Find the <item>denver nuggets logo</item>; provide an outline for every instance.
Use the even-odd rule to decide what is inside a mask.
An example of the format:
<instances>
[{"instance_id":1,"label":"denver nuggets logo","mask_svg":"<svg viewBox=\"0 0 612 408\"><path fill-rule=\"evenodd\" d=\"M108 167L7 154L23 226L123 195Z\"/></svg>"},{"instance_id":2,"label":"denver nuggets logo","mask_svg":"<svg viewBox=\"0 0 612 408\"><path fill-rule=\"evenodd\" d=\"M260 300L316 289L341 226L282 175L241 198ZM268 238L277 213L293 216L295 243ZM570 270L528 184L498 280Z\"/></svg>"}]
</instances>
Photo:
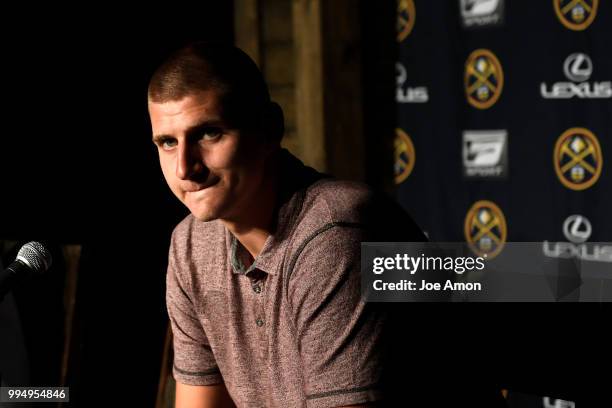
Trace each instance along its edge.
<instances>
[{"instance_id":1,"label":"denver nuggets logo","mask_svg":"<svg viewBox=\"0 0 612 408\"><path fill-rule=\"evenodd\" d=\"M491 259L499 254L505 244L507 236L507 230L505 218L499 207L491 201L482 200L477 202L471 207L466 216L465 221L464 228L466 240L473 252L479 256L486 256Z\"/></svg>"},{"instance_id":2,"label":"denver nuggets logo","mask_svg":"<svg viewBox=\"0 0 612 408\"><path fill-rule=\"evenodd\" d=\"M601 173L603 164L603 159L601 149L598 141L594 134L585 128L572 128L565 131L558 139L555 146L553 159L556 173L562 184L568 188L574 190L583 190L588 188L594 184L598 179Z\"/></svg>"},{"instance_id":3,"label":"denver nuggets logo","mask_svg":"<svg viewBox=\"0 0 612 408\"><path fill-rule=\"evenodd\" d=\"M415 151L414 146L409 136L402 129L396 128L396 135L394 143L394 165L395 183L399 184L407 178L413 170L415 162Z\"/></svg>"},{"instance_id":4,"label":"denver nuggets logo","mask_svg":"<svg viewBox=\"0 0 612 408\"><path fill-rule=\"evenodd\" d=\"M404 40L411 32L414 26L416 13L415 10L414 0L398 0L397 19L397 41L400 42Z\"/></svg>"},{"instance_id":5,"label":"denver nuggets logo","mask_svg":"<svg viewBox=\"0 0 612 408\"><path fill-rule=\"evenodd\" d=\"M560 21L566 28L577 31L586 29L593 21L596 15L599 0L553 0L555 11Z\"/></svg>"},{"instance_id":6,"label":"denver nuggets logo","mask_svg":"<svg viewBox=\"0 0 612 408\"><path fill-rule=\"evenodd\" d=\"M503 87L503 73L501 65L498 59L491 51L484 49L478 49L471 53L465 64L464 84L467 100L471 105L479 109L486 109L493 105L500 97Z\"/></svg>"}]
</instances>

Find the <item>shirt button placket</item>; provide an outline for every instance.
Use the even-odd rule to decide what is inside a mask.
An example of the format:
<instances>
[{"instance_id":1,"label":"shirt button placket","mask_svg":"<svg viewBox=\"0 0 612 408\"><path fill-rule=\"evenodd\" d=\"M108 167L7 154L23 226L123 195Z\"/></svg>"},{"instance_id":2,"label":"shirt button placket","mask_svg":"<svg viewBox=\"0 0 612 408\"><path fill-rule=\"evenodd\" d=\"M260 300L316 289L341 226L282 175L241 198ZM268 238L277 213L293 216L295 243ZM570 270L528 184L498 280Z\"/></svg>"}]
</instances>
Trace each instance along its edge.
<instances>
[{"instance_id":1,"label":"shirt button placket","mask_svg":"<svg viewBox=\"0 0 612 408\"><path fill-rule=\"evenodd\" d=\"M255 293L256 294L261 294L262 290L262 285L261 281L256 281L252 283L252 289ZM260 298L256 300L256 302L258 304L257 308L260 316L263 316L263 312L264 312L261 298ZM263 318L262 317L258 317L255 322L258 327L262 327L265 323Z\"/></svg>"}]
</instances>

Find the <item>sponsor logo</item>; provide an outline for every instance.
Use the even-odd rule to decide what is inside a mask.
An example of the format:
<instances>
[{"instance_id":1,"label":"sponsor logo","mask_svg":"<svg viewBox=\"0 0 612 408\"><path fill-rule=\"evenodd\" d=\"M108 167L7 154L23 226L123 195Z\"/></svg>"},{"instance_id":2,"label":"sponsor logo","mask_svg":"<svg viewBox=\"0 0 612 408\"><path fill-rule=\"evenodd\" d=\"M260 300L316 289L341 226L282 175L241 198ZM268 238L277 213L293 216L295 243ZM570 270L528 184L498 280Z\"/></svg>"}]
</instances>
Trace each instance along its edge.
<instances>
[{"instance_id":1,"label":"sponsor logo","mask_svg":"<svg viewBox=\"0 0 612 408\"><path fill-rule=\"evenodd\" d=\"M554 9L558 18L563 25L570 30L579 31L586 29L591 24L596 17L599 0L553 0Z\"/></svg>"},{"instance_id":2,"label":"sponsor logo","mask_svg":"<svg viewBox=\"0 0 612 408\"><path fill-rule=\"evenodd\" d=\"M508 163L507 130L467 130L463 132L463 147L462 152L463 160L464 176L471 178L499 178L507 176Z\"/></svg>"},{"instance_id":3,"label":"sponsor logo","mask_svg":"<svg viewBox=\"0 0 612 408\"><path fill-rule=\"evenodd\" d=\"M585 261L612 262L612 245L592 244L586 244L593 231L591 223L585 216L576 214L568 217L563 224L563 233L569 242L553 242L543 241L543 252L545 256L556 258L577 258Z\"/></svg>"},{"instance_id":4,"label":"sponsor logo","mask_svg":"<svg viewBox=\"0 0 612 408\"><path fill-rule=\"evenodd\" d=\"M612 98L612 81L588 82L593 72L593 65L592 61L588 55L583 53L573 53L567 57L563 65L563 70L565 75L571 82L564 81L553 83L549 88L545 83L541 83L540 89L542 97L546 99L568 99L573 97L584 98Z\"/></svg>"},{"instance_id":5,"label":"sponsor logo","mask_svg":"<svg viewBox=\"0 0 612 408\"><path fill-rule=\"evenodd\" d=\"M426 86L414 87L410 87L404 86L407 79L407 71L403 64L396 62L396 68L397 76L396 101L399 103L424 103L428 101L428 90Z\"/></svg>"},{"instance_id":6,"label":"sponsor logo","mask_svg":"<svg viewBox=\"0 0 612 408\"><path fill-rule=\"evenodd\" d=\"M402 42L411 32L414 26L415 22L416 12L414 2L413 0L398 0L397 17L397 41Z\"/></svg>"},{"instance_id":7,"label":"sponsor logo","mask_svg":"<svg viewBox=\"0 0 612 408\"><path fill-rule=\"evenodd\" d=\"M486 109L492 106L500 97L503 87L503 79L504 77L501 65L497 58L491 51L484 49L479 49L472 52L465 63L464 84L467 100L469 104L479 109Z\"/></svg>"},{"instance_id":8,"label":"sponsor logo","mask_svg":"<svg viewBox=\"0 0 612 408\"><path fill-rule=\"evenodd\" d=\"M603 165L603 160L601 148L598 140L592 132L584 128L570 128L563 133L558 139L555 145L553 157L555 171L559 179L564 186L570 189L577 191L584 190L592 186L599 178L601 174Z\"/></svg>"},{"instance_id":9,"label":"sponsor logo","mask_svg":"<svg viewBox=\"0 0 612 408\"><path fill-rule=\"evenodd\" d=\"M566 238L570 241L574 243L581 243L587 241L591 235L592 231L592 227L588 219L580 215L572 215L566 219L563 225L563 232Z\"/></svg>"},{"instance_id":10,"label":"sponsor logo","mask_svg":"<svg viewBox=\"0 0 612 408\"><path fill-rule=\"evenodd\" d=\"M396 135L394 143L394 167L395 183L398 184L402 183L411 173L415 164L415 149L411 139L406 132L398 128L396 130Z\"/></svg>"},{"instance_id":11,"label":"sponsor logo","mask_svg":"<svg viewBox=\"0 0 612 408\"><path fill-rule=\"evenodd\" d=\"M565 74L567 78L575 82L580 82L585 81L589 79L592 73L592 62L588 55L581 53L574 53L569 56L564 63L563 69Z\"/></svg>"},{"instance_id":12,"label":"sponsor logo","mask_svg":"<svg viewBox=\"0 0 612 408\"><path fill-rule=\"evenodd\" d=\"M476 255L485 257L491 259L498 255L502 249L506 241L507 235L507 229L504 215L500 208L494 203L490 201L482 200L475 203L469 210L466 216L464 226L464 230L466 241L471 249Z\"/></svg>"},{"instance_id":13,"label":"sponsor logo","mask_svg":"<svg viewBox=\"0 0 612 408\"><path fill-rule=\"evenodd\" d=\"M500 25L503 21L504 0L460 0L461 19L462 23L465 28L476 27L491 25Z\"/></svg>"},{"instance_id":14,"label":"sponsor logo","mask_svg":"<svg viewBox=\"0 0 612 408\"><path fill-rule=\"evenodd\" d=\"M546 408L575 408L575 403L571 401L564 400L558 399L554 399L547 397L543 397L543 407Z\"/></svg>"}]
</instances>

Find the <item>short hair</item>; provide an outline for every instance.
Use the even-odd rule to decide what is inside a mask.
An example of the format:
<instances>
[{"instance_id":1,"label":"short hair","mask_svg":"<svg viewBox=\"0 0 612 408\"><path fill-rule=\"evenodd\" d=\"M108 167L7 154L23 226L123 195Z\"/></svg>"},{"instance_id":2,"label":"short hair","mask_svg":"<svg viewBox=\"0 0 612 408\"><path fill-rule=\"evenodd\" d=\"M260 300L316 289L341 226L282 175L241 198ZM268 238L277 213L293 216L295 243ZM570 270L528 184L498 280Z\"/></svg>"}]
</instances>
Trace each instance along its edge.
<instances>
[{"instance_id":1,"label":"short hair","mask_svg":"<svg viewBox=\"0 0 612 408\"><path fill-rule=\"evenodd\" d=\"M197 42L188 45L175 52L155 71L149 83L148 92L148 97L151 102L160 103L179 100L199 91L207 91L213 89L220 91L222 96L224 109L229 110L228 114L235 120L248 121L253 120L267 110L271 101L267 85L260 70L251 58L244 52L231 44L216 42Z\"/></svg>"}]
</instances>

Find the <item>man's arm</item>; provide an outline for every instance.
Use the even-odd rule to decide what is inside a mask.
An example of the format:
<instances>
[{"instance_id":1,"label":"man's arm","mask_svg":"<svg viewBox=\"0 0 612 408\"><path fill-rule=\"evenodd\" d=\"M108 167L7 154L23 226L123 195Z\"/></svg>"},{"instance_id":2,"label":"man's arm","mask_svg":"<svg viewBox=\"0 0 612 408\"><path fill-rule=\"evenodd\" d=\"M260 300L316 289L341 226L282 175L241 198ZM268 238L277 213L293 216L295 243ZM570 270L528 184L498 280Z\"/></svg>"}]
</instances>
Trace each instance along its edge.
<instances>
[{"instance_id":1,"label":"man's arm","mask_svg":"<svg viewBox=\"0 0 612 408\"><path fill-rule=\"evenodd\" d=\"M194 386L183 384L176 382L176 403L175 408L236 408L223 384L208 386ZM375 408L374 404L362 404L358 405L354 405L339 407L337 408Z\"/></svg>"},{"instance_id":2,"label":"man's arm","mask_svg":"<svg viewBox=\"0 0 612 408\"><path fill-rule=\"evenodd\" d=\"M377 309L362 301L360 287L360 243L364 237L364 230L355 224L318 229L296 255L289 268L289 281L288 286L289 312L293 314L294 327L305 378L304 390L307 408L332 407L370 407L372 403L383 399L382 373L383 369L382 332L386 317Z\"/></svg>"},{"instance_id":3,"label":"man's arm","mask_svg":"<svg viewBox=\"0 0 612 408\"><path fill-rule=\"evenodd\" d=\"M179 271L186 270L178 262L186 256L177 253L177 247L175 243L175 233L173 233L168 263L166 300L168 313L172 329L174 357L172 373L176 381L176 407L182 408L221 407L234 407L226 389L219 369L217 365L209 342L194 306L188 294L189 283L183 282L185 276L180 276Z\"/></svg>"},{"instance_id":4,"label":"man's arm","mask_svg":"<svg viewBox=\"0 0 612 408\"><path fill-rule=\"evenodd\" d=\"M176 385L176 408L236 408L228 393L224 384L211 385L207 386L196 386L188 385L177 382Z\"/></svg>"}]
</instances>

